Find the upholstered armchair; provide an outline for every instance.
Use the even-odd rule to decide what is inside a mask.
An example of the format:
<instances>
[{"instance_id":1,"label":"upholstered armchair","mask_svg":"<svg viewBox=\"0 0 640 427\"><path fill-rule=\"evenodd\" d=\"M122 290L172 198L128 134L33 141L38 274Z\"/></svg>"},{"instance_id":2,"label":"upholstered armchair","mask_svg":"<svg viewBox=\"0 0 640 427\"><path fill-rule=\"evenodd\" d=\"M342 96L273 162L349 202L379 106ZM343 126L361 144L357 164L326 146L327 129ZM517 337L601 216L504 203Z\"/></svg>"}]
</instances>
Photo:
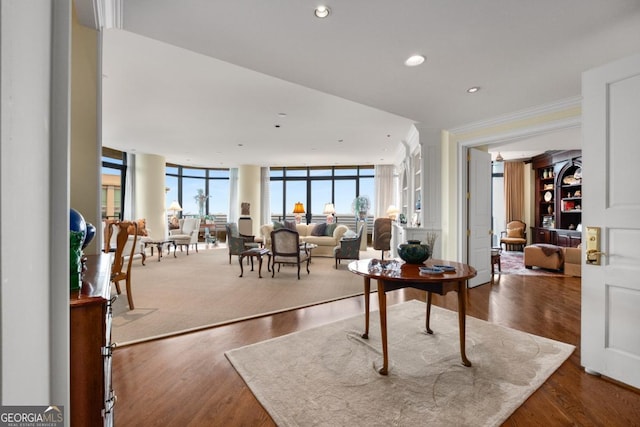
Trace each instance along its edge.
<instances>
[{"instance_id":1,"label":"upholstered armchair","mask_svg":"<svg viewBox=\"0 0 640 427\"><path fill-rule=\"evenodd\" d=\"M278 271L279 273L281 264L288 264L297 265L297 274L299 280L300 278L300 267L303 262L306 262L306 270L309 275L309 265L311 256L305 245L301 249L299 233L286 228L282 228L271 232L272 272L272 278L275 274L275 264L278 264Z\"/></svg>"},{"instance_id":2,"label":"upholstered armchair","mask_svg":"<svg viewBox=\"0 0 640 427\"><path fill-rule=\"evenodd\" d=\"M179 220L179 229L174 229L169 231L169 240L174 243L174 253L178 245L182 247L182 246L186 246L187 255L189 255L189 246L193 245L198 253L198 237L201 218L185 218Z\"/></svg>"},{"instance_id":3,"label":"upholstered armchair","mask_svg":"<svg viewBox=\"0 0 640 427\"><path fill-rule=\"evenodd\" d=\"M505 245L505 250L515 247L522 251L527 243L526 224L519 220L513 220L507 224L507 230L501 232L500 246Z\"/></svg>"},{"instance_id":4,"label":"upholstered armchair","mask_svg":"<svg viewBox=\"0 0 640 427\"><path fill-rule=\"evenodd\" d=\"M360 247L364 226L360 226L359 230L355 238L342 238L339 245L334 248L335 268L338 269L338 264L341 259L346 259L359 260L360 251Z\"/></svg>"},{"instance_id":5,"label":"upholstered armchair","mask_svg":"<svg viewBox=\"0 0 640 427\"><path fill-rule=\"evenodd\" d=\"M232 255L240 255L244 250L261 247L258 242L254 242L254 236L241 235L238 230L238 227L236 223L227 223L225 226L227 238L227 245L229 252L229 263L231 264ZM250 261L248 257L246 261Z\"/></svg>"},{"instance_id":6,"label":"upholstered armchair","mask_svg":"<svg viewBox=\"0 0 640 427\"><path fill-rule=\"evenodd\" d=\"M390 218L378 218L374 220L373 235L373 249L383 251L381 256L384 261L384 252L390 250L390 246L392 231L392 224Z\"/></svg>"}]
</instances>

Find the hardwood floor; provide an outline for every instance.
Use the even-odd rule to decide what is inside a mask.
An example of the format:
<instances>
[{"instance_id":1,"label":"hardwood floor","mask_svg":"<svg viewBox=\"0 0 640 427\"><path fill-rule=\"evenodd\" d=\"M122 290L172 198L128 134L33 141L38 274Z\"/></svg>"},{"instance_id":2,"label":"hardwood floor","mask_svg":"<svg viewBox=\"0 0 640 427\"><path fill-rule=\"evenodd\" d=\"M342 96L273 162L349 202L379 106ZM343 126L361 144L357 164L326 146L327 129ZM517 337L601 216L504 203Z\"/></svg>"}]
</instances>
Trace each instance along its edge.
<instances>
[{"instance_id":1,"label":"hardwood floor","mask_svg":"<svg viewBox=\"0 0 640 427\"><path fill-rule=\"evenodd\" d=\"M114 351L113 370L113 385L118 398L115 410L115 423L119 426L270 426L274 423L224 356L224 351L285 334L306 329L362 313L364 309L363 297L359 296L339 301L251 320L180 336L119 348ZM580 364L580 282L578 278L504 275L495 277L497 282L469 290L468 315L498 324L576 345L576 352L506 421L505 426L539 425L550 426L627 426L640 425L640 391L585 373ZM424 300L424 293L409 288L388 293L388 305L412 299ZM457 303L455 292L444 297L434 296L434 304L456 311ZM371 297L372 309L377 309L377 298L375 294Z\"/></svg>"}]
</instances>

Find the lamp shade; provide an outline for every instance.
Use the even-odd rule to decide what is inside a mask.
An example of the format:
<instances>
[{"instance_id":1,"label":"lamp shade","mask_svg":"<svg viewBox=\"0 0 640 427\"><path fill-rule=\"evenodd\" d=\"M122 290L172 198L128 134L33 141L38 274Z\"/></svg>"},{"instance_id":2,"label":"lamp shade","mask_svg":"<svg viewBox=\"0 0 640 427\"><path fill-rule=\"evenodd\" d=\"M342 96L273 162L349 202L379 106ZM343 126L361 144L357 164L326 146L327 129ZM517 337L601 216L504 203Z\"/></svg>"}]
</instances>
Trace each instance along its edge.
<instances>
[{"instance_id":1,"label":"lamp shade","mask_svg":"<svg viewBox=\"0 0 640 427\"><path fill-rule=\"evenodd\" d=\"M333 203L326 203L324 207L323 214L328 215L330 215L335 213L335 208Z\"/></svg>"},{"instance_id":2,"label":"lamp shade","mask_svg":"<svg viewBox=\"0 0 640 427\"><path fill-rule=\"evenodd\" d=\"M387 210L386 212L388 217L392 219L395 219L399 212L399 209L394 205L390 205Z\"/></svg>"},{"instance_id":3,"label":"lamp shade","mask_svg":"<svg viewBox=\"0 0 640 427\"><path fill-rule=\"evenodd\" d=\"M177 201L174 200L169 207L168 210L178 211L182 211L182 209L180 205Z\"/></svg>"},{"instance_id":4,"label":"lamp shade","mask_svg":"<svg viewBox=\"0 0 640 427\"><path fill-rule=\"evenodd\" d=\"M300 202L296 202L294 206L293 211L294 214L298 214L305 213L304 207L302 203Z\"/></svg>"}]
</instances>

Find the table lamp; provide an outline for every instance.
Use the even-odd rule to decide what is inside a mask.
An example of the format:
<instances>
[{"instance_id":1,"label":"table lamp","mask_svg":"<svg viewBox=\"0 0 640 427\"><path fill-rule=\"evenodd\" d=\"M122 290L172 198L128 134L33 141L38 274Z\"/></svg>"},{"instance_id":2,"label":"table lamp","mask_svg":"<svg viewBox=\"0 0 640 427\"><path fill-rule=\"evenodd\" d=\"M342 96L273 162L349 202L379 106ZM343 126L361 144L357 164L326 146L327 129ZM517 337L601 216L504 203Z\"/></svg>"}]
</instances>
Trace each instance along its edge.
<instances>
[{"instance_id":1,"label":"table lamp","mask_svg":"<svg viewBox=\"0 0 640 427\"><path fill-rule=\"evenodd\" d=\"M327 224L329 224L333 223L335 211L335 208L333 203L326 203L324 207L323 214L327 215L327 221L326 219Z\"/></svg>"},{"instance_id":2,"label":"table lamp","mask_svg":"<svg viewBox=\"0 0 640 427\"><path fill-rule=\"evenodd\" d=\"M182 209L180 205L177 201L174 200L171 204L168 209L169 211L173 211L173 214L171 218L170 217L170 222L173 223L177 220L177 212L182 211Z\"/></svg>"},{"instance_id":3,"label":"table lamp","mask_svg":"<svg viewBox=\"0 0 640 427\"><path fill-rule=\"evenodd\" d=\"M399 209L394 205L390 205L387 210L386 212L388 217L393 221L395 221L399 212Z\"/></svg>"},{"instance_id":4,"label":"table lamp","mask_svg":"<svg viewBox=\"0 0 640 427\"><path fill-rule=\"evenodd\" d=\"M296 223L300 224L301 220L301 217L305 212L303 204L300 202L296 202L294 206L294 207L293 211Z\"/></svg>"}]
</instances>

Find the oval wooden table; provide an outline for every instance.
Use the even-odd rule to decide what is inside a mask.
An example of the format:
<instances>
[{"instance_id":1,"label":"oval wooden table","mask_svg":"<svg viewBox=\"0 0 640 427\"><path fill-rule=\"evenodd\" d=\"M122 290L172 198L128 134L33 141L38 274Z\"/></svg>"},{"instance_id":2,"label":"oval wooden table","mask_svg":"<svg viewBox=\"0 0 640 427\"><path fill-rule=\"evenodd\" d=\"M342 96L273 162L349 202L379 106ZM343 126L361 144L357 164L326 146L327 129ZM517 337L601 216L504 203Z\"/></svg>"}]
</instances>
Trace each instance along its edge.
<instances>
[{"instance_id":1,"label":"oval wooden table","mask_svg":"<svg viewBox=\"0 0 640 427\"><path fill-rule=\"evenodd\" d=\"M425 324L427 333L432 334L433 332L430 328L430 319L432 292L442 295L455 290L458 294L458 308L461 362L466 366L471 366L471 362L467 359L465 351L466 285L467 280L476 276L477 272L474 268L466 264L444 260L430 259L423 264L418 265L405 263L399 260L389 260L365 259L351 262L348 266L350 271L364 277L365 319L365 331L361 337L367 339L369 330L369 306L370 282L372 278L377 280L383 360L383 365L378 372L383 375L388 375L387 321L386 308L386 292L408 287L427 291L426 318ZM425 275L420 273L419 267L431 267L435 265L445 265L454 267L455 271L434 275ZM391 265L395 261L398 269L382 268L383 265Z\"/></svg>"}]
</instances>

